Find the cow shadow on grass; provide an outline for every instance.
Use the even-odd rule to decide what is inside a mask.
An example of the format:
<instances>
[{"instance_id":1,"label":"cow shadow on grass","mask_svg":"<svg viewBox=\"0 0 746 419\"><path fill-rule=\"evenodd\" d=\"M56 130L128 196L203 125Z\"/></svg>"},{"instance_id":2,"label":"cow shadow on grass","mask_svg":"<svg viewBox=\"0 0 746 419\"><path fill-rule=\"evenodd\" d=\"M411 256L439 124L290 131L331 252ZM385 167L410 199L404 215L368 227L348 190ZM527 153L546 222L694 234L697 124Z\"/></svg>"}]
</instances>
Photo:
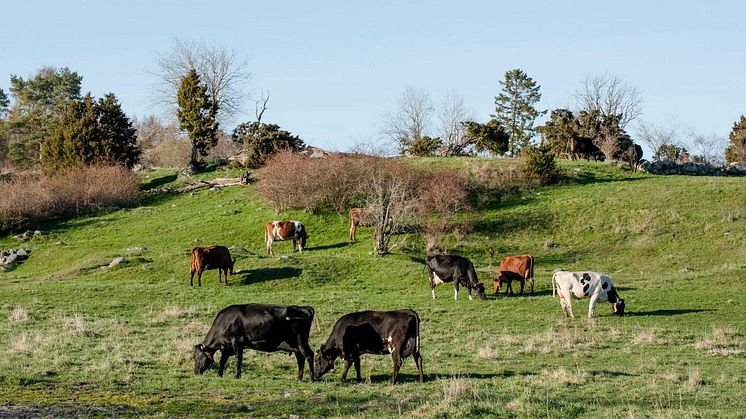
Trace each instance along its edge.
<instances>
[{"instance_id":1,"label":"cow shadow on grass","mask_svg":"<svg viewBox=\"0 0 746 419\"><path fill-rule=\"evenodd\" d=\"M149 178L148 181L141 184L141 190L147 190L157 188L163 185L173 182L177 180L178 173L171 174L157 177Z\"/></svg>"},{"instance_id":2,"label":"cow shadow on grass","mask_svg":"<svg viewBox=\"0 0 746 419\"><path fill-rule=\"evenodd\" d=\"M535 297L552 296L552 289L535 291L532 293L525 291L522 295L514 289L514 295L506 295L504 291L500 290L498 295L499 295L497 299L514 298L524 298Z\"/></svg>"},{"instance_id":3,"label":"cow shadow on grass","mask_svg":"<svg viewBox=\"0 0 746 419\"><path fill-rule=\"evenodd\" d=\"M672 316L677 315L697 313L717 311L714 309L661 309L659 310L632 312L629 311L625 312L625 316Z\"/></svg>"},{"instance_id":4,"label":"cow shadow on grass","mask_svg":"<svg viewBox=\"0 0 746 419\"><path fill-rule=\"evenodd\" d=\"M531 372L504 371L501 373L470 373L448 374L424 374L424 382L437 380L450 379L456 377L480 380L487 380L495 378L506 378L516 376L535 375ZM411 382L418 382L420 376L415 373L400 373L397 380L397 384ZM391 378L391 373L382 373L380 374L371 374L367 379L372 383L390 382ZM356 383L353 373L351 378L348 376L347 382ZM403 367L406 368L406 359ZM363 381L367 380L364 376Z\"/></svg>"},{"instance_id":5,"label":"cow shadow on grass","mask_svg":"<svg viewBox=\"0 0 746 419\"><path fill-rule=\"evenodd\" d=\"M248 285L262 282L294 278L299 277L302 273L302 269L293 267L280 267L276 268L268 267L266 268L261 268L243 271L243 270L233 276L236 277L236 283L243 285Z\"/></svg>"},{"instance_id":6,"label":"cow shadow on grass","mask_svg":"<svg viewBox=\"0 0 746 419\"><path fill-rule=\"evenodd\" d=\"M342 242L338 243L311 247L306 247L305 251L306 250L321 250L334 249L346 247L352 244L353 243L347 242Z\"/></svg>"}]
</instances>

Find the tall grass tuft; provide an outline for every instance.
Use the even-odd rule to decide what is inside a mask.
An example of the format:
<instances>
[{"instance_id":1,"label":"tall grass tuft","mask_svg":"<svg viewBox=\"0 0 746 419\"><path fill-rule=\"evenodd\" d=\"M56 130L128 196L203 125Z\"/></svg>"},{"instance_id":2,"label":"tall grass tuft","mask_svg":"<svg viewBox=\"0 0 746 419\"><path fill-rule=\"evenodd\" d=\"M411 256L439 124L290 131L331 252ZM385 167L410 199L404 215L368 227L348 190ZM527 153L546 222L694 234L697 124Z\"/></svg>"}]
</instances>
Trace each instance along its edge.
<instances>
[{"instance_id":1,"label":"tall grass tuft","mask_svg":"<svg viewBox=\"0 0 746 419\"><path fill-rule=\"evenodd\" d=\"M50 177L34 178L29 177L16 179L0 184L0 194L3 198L0 202L0 233L29 226L35 223L55 217L77 215L82 213L131 204L137 199L139 188L136 175L124 167L116 166L90 166L70 169Z\"/></svg>"}]
</instances>

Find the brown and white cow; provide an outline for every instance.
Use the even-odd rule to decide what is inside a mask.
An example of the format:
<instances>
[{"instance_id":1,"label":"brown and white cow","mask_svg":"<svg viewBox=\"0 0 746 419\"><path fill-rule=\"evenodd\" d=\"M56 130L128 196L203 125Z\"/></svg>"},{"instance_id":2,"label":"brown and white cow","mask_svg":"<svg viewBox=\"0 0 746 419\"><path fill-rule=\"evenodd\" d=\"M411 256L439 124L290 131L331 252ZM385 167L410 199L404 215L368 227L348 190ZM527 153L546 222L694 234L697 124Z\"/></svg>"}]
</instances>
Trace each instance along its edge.
<instances>
[{"instance_id":1,"label":"brown and white cow","mask_svg":"<svg viewBox=\"0 0 746 419\"><path fill-rule=\"evenodd\" d=\"M498 274L493 283L493 294L497 294L503 283L507 283L505 294L513 294L512 285L512 280L519 280L521 285L520 292L522 294L524 289L525 281L529 279L531 286L531 294L534 290L534 258L530 255L523 255L519 256L507 256L501 261Z\"/></svg>"},{"instance_id":2,"label":"brown and white cow","mask_svg":"<svg viewBox=\"0 0 746 419\"><path fill-rule=\"evenodd\" d=\"M356 241L356 230L360 224L366 225L368 221L368 214L365 208L352 208L349 212L350 227L349 232L349 237L350 241Z\"/></svg>"},{"instance_id":3,"label":"brown and white cow","mask_svg":"<svg viewBox=\"0 0 746 419\"><path fill-rule=\"evenodd\" d=\"M227 286L229 274L233 274L233 268L235 259L232 259L228 248L224 246L211 246L207 247L196 247L192 250L190 274L190 286L193 286L193 277L196 272L198 276L198 286L201 286L201 277L204 270L218 269L219 275L219 282L222 283L222 274L225 273L225 283Z\"/></svg>"},{"instance_id":4,"label":"brown and white cow","mask_svg":"<svg viewBox=\"0 0 746 419\"><path fill-rule=\"evenodd\" d=\"M266 224L265 231L266 246L269 255L273 255L272 246L273 242L276 241L293 240L293 250L297 247L298 251L302 253L303 248L305 247L308 236L304 225L301 221L283 220L281 221L271 221Z\"/></svg>"}]
</instances>

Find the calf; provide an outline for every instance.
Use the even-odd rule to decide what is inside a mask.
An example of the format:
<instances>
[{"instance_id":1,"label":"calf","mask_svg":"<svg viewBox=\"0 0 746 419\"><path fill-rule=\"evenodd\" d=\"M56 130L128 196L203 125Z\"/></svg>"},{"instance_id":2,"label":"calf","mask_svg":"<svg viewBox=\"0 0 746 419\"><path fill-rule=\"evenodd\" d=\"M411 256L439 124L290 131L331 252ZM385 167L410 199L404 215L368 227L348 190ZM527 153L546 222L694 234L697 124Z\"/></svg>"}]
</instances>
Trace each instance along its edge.
<instances>
[{"instance_id":1,"label":"calf","mask_svg":"<svg viewBox=\"0 0 746 419\"><path fill-rule=\"evenodd\" d=\"M314 309L310 307L252 304L230 305L218 313L203 342L194 346L194 374L202 374L214 361L215 351L221 350L218 375L222 377L228 358L235 353L236 359L236 378L240 377L244 348L266 352L284 351L295 354L298 367L297 379L302 381L305 362L308 359L311 381L315 378L313 364L313 353L308 342L311 325L314 315Z\"/></svg>"},{"instance_id":2,"label":"calf","mask_svg":"<svg viewBox=\"0 0 746 419\"><path fill-rule=\"evenodd\" d=\"M534 290L534 258L530 255L524 255L520 256L507 256L500 263L498 275L493 282L493 294L497 294L503 282L507 283L505 294L513 294L512 283L514 279L520 281L520 293L522 294L524 290L525 281L529 279L531 286L531 294Z\"/></svg>"},{"instance_id":3,"label":"calf","mask_svg":"<svg viewBox=\"0 0 746 419\"><path fill-rule=\"evenodd\" d=\"M201 277L204 270L218 269L219 275L219 283L222 283L222 274L225 273L225 283L227 286L229 274L233 275L233 268L235 259L232 259L228 248L224 246L211 246L207 247L197 247L193 248L191 256L190 281L190 286L193 286L193 278L195 273L197 273L198 279L198 286L201 286Z\"/></svg>"},{"instance_id":4,"label":"calf","mask_svg":"<svg viewBox=\"0 0 746 419\"><path fill-rule=\"evenodd\" d=\"M458 300L459 284L467 287L470 301L472 298L472 289L476 290L477 295L482 299L487 299L484 290L484 286L479 281L472 262L466 258L454 255L428 255L426 258L426 266L429 276L432 298L435 299L435 287L446 282L454 282L454 298Z\"/></svg>"},{"instance_id":5,"label":"calf","mask_svg":"<svg viewBox=\"0 0 746 419\"><path fill-rule=\"evenodd\" d=\"M265 231L266 246L269 255L273 255L272 247L273 241L282 241L292 239L293 243L293 250L297 247L298 251L302 253L303 248L305 247L308 236L304 224L299 221L283 220L281 221L271 221L266 224Z\"/></svg>"},{"instance_id":6,"label":"calf","mask_svg":"<svg viewBox=\"0 0 746 419\"><path fill-rule=\"evenodd\" d=\"M596 303L607 301L613 305L614 314L620 316L624 316L625 301L619 296L612 283L611 278L604 274L593 272L570 272L559 269L554 271L552 278L553 294L559 293L560 303L567 317L574 317L572 311L571 302L571 298L580 299L590 296L588 319L593 318Z\"/></svg>"},{"instance_id":7,"label":"calf","mask_svg":"<svg viewBox=\"0 0 746 419\"><path fill-rule=\"evenodd\" d=\"M345 381L350 366L354 364L358 383L361 381L360 354L391 354L393 362L392 384L396 383L403 360L408 356L412 355L419 371L419 383L423 382L422 358L420 352L419 328L420 318L414 310L398 310L396 311L365 311L346 314L336 322L330 335L325 344L322 344L315 357L316 378L319 378L334 367L335 360L341 356L345 363L341 379Z\"/></svg>"}]
</instances>

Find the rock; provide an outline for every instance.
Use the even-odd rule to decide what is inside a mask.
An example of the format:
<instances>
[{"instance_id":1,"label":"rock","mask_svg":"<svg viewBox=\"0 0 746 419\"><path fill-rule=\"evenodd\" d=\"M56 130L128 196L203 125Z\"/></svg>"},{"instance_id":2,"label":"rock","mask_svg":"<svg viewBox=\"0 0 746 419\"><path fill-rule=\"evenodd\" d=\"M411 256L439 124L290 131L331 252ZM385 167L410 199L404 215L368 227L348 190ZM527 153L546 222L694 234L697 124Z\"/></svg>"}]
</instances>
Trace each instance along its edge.
<instances>
[{"instance_id":1,"label":"rock","mask_svg":"<svg viewBox=\"0 0 746 419\"><path fill-rule=\"evenodd\" d=\"M109 268L114 267L119 265L128 263L128 260L123 257L117 257L108 265Z\"/></svg>"}]
</instances>

